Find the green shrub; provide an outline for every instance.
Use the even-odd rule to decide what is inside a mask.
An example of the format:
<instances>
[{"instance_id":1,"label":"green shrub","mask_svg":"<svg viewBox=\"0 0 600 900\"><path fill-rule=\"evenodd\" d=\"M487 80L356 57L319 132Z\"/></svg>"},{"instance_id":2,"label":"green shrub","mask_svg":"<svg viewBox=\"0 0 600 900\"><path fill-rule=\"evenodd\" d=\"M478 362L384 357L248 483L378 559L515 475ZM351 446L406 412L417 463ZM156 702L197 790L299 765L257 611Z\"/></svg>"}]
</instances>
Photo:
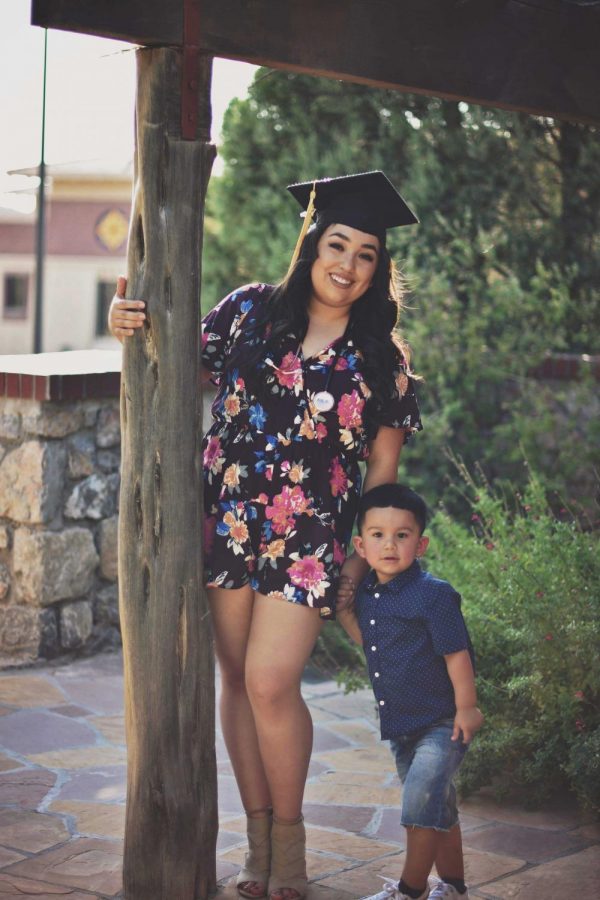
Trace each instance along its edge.
<instances>
[{"instance_id":1,"label":"green shrub","mask_svg":"<svg viewBox=\"0 0 600 900\"><path fill-rule=\"evenodd\" d=\"M463 793L493 782L498 792L515 790L524 803L536 803L550 796L559 786L570 785L584 802L600 810L600 661L598 650L600 591L600 540L597 532L587 531L564 506L555 514L547 503L544 487L533 474L523 494L499 496L482 478L475 480L459 466L465 484L464 495L472 506L471 529L452 520L443 509L432 520L427 566L438 576L449 580L463 595L463 608L476 651L480 703L487 721L466 758L460 774Z\"/></svg>"}]
</instances>

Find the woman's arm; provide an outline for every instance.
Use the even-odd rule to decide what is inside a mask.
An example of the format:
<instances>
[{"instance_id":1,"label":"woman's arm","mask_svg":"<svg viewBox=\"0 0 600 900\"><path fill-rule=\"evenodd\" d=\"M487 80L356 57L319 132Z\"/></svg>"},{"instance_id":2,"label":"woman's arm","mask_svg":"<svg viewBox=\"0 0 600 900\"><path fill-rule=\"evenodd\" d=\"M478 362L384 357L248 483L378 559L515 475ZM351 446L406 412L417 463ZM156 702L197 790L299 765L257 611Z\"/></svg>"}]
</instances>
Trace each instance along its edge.
<instances>
[{"instance_id":1,"label":"woman's arm","mask_svg":"<svg viewBox=\"0 0 600 900\"><path fill-rule=\"evenodd\" d=\"M380 425L376 436L370 444L363 492L384 483L396 483L398 466L405 435L404 430Z\"/></svg>"},{"instance_id":2,"label":"woman's arm","mask_svg":"<svg viewBox=\"0 0 600 900\"><path fill-rule=\"evenodd\" d=\"M482 726L484 718L477 706L476 686L471 659L468 650L464 650L445 655L445 659L449 676L453 686L457 711L455 716L452 740L458 740L462 734L463 742L468 743Z\"/></svg>"}]
</instances>

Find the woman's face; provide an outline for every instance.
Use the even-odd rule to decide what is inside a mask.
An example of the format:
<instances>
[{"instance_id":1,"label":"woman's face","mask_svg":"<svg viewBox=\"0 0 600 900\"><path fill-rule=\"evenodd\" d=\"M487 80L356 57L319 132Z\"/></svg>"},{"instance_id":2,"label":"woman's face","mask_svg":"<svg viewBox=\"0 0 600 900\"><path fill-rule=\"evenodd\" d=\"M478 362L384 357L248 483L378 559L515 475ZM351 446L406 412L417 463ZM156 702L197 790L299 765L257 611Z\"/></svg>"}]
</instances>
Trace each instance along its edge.
<instances>
[{"instance_id":1,"label":"woman's face","mask_svg":"<svg viewBox=\"0 0 600 900\"><path fill-rule=\"evenodd\" d=\"M370 287L376 272L380 250L380 240L375 236L344 225L332 224L325 231L317 244L317 257L311 268L312 293L308 310L314 310L317 304L340 310L349 309Z\"/></svg>"}]
</instances>

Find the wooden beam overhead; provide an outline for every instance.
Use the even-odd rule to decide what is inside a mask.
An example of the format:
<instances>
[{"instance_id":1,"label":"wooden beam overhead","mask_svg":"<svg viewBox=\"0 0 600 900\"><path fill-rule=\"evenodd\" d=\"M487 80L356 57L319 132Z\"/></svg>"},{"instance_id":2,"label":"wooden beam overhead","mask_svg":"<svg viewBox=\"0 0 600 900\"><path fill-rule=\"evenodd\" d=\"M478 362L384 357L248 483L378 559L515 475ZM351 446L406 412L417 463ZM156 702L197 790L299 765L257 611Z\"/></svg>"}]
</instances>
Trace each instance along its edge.
<instances>
[{"instance_id":1,"label":"wooden beam overhead","mask_svg":"<svg viewBox=\"0 0 600 900\"><path fill-rule=\"evenodd\" d=\"M361 82L376 86L447 97L600 125L600 2L577 0L326 0L198 0L201 20L200 50L209 54L304 73ZM32 0L32 20L34 24L107 36L143 44L182 44L184 0L43 0Z\"/></svg>"}]
</instances>

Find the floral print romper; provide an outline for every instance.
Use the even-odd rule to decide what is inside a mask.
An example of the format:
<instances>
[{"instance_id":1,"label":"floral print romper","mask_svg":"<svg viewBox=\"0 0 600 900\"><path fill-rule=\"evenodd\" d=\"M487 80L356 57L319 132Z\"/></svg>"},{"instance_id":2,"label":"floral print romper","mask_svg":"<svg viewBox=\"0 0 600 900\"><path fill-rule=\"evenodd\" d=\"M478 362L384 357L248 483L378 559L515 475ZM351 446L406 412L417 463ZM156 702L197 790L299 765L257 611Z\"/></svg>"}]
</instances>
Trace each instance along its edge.
<instances>
[{"instance_id":1,"label":"floral print romper","mask_svg":"<svg viewBox=\"0 0 600 900\"><path fill-rule=\"evenodd\" d=\"M274 598L319 608L323 618L334 618L337 581L350 539L361 489L360 461L368 457L368 439L362 416L370 391L361 374L362 356L349 335L341 337L310 358L304 360L297 337L290 333L275 356L269 353L259 365L265 377L268 400L261 402L246 390L244 379L236 369L223 376L230 349L254 338L248 337L257 309L274 289L268 284L245 285L222 300L203 320L202 365L213 374L219 389L211 410L215 421L204 438L205 561L208 585L234 589L249 583L254 590ZM400 364L390 388L390 400L380 424L408 430L406 436L422 428L413 383ZM331 411L318 412L313 397L326 386L335 401Z\"/></svg>"}]
</instances>

